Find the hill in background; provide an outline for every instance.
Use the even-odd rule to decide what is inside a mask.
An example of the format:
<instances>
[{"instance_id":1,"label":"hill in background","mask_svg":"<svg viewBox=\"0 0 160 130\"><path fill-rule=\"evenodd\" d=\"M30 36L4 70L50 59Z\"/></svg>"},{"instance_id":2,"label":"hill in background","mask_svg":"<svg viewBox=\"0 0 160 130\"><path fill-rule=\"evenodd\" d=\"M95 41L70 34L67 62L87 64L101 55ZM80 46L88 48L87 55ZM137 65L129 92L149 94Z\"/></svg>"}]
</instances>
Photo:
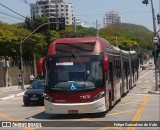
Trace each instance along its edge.
<instances>
[{"instance_id":1,"label":"hill in background","mask_svg":"<svg viewBox=\"0 0 160 130\"><path fill-rule=\"evenodd\" d=\"M114 45L118 44L118 46L122 49L129 50L130 46L131 46L132 50L133 49L139 46L142 50L145 49L152 49L153 47L152 39L153 35L153 31L152 33L150 30L143 26L139 25L131 24L127 23L123 23L121 24L114 24L105 28L100 29L99 32L100 36L106 39L111 43ZM116 38L117 36L117 40Z\"/></svg>"}]
</instances>

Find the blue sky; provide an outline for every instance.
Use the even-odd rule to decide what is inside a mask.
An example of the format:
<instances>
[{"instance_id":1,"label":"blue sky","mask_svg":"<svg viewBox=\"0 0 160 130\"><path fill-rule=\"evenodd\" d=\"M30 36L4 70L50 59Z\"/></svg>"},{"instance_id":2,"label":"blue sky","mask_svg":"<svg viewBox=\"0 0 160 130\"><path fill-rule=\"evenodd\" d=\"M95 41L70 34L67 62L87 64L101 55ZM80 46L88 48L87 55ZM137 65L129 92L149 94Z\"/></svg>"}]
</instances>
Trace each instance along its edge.
<instances>
[{"instance_id":1,"label":"blue sky","mask_svg":"<svg viewBox=\"0 0 160 130\"><path fill-rule=\"evenodd\" d=\"M103 28L103 19L105 15L105 13L113 10L114 11L118 11L122 17L122 22L127 23L131 23L146 26L148 29L153 30L151 7L150 0L149 1L149 5L145 6L147 5L142 4L142 0L63 0L66 2L71 3L73 4L74 12L75 17L83 22L85 22L89 26L95 26L96 19L97 21L98 19L99 26ZM23 0L0 0L0 4L1 3L13 10L23 15L24 16L30 16L30 7L29 5L24 3ZM8 23L13 23L21 21L16 19L15 19L0 13L0 20L1 20ZM160 3L159 5L159 0L153 0L154 7L156 16L158 14L160 9L159 10ZM13 15L22 19L24 19L23 18L11 12L5 8L1 6L0 7L0 12L1 12ZM37 0L26 0L30 3L33 3Z\"/></svg>"}]
</instances>

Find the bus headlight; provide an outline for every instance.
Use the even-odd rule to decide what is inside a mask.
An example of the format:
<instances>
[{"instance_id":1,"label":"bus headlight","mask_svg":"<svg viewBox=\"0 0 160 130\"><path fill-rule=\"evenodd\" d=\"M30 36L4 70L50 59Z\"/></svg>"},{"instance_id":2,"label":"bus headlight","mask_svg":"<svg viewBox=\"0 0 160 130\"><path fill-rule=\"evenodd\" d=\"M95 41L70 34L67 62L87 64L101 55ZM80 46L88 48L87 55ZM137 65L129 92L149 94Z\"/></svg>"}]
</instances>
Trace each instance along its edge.
<instances>
[{"instance_id":1,"label":"bus headlight","mask_svg":"<svg viewBox=\"0 0 160 130\"><path fill-rule=\"evenodd\" d=\"M103 91L100 92L100 93L93 97L93 101L95 101L99 99L100 99L105 96L105 92Z\"/></svg>"},{"instance_id":2,"label":"bus headlight","mask_svg":"<svg viewBox=\"0 0 160 130\"><path fill-rule=\"evenodd\" d=\"M44 99L49 100L47 101L53 102L53 98L46 94L44 95Z\"/></svg>"}]
</instances>

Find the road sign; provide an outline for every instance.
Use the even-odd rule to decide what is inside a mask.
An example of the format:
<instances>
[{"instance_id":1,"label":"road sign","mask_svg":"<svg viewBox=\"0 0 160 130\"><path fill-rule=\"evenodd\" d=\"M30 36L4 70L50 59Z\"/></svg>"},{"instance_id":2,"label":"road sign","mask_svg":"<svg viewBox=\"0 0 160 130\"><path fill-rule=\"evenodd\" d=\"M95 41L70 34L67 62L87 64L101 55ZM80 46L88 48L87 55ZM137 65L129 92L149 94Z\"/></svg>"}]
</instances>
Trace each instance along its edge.
<instances>
[{"instance_id":1,"label":"road sign","mask_svg":"<svg viewBox=\"0 0 160 130\"><path fill-rule=\"evenodd\" d=\"M155 36L153 39L154 44L155 43L158 43L159 38Z\"/></svg>"}]
</instances>

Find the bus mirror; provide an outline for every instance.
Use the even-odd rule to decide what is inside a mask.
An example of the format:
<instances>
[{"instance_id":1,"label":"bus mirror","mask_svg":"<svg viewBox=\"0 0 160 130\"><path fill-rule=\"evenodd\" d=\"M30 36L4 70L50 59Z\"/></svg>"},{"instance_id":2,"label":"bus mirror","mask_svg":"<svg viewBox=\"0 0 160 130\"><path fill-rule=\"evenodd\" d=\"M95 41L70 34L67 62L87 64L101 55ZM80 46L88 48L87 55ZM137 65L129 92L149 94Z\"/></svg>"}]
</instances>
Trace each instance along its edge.
<instances>
[{"instance_id":1,"label":"bus mirror","mask_svg":"<svg viewBox=\"0 0 160 130\"><path fill-rule=\"evenodd\" d=\"M104 56L103 63L103 70L106 72L108 72L108 56Z\"/></svg>"},{"instance_id":2,"label":"bus mirror","mask_svg":"<svg viewBox=\"0 0 160 130\"><path fill-rule=\"evenodd\" d=\"M44 74L44 70L45 66L44 61L45 63L45 57L41 58L40 59L38 62L37 69L37 73L39 76L43 76Z\"/></svg>"}]
</instances>

